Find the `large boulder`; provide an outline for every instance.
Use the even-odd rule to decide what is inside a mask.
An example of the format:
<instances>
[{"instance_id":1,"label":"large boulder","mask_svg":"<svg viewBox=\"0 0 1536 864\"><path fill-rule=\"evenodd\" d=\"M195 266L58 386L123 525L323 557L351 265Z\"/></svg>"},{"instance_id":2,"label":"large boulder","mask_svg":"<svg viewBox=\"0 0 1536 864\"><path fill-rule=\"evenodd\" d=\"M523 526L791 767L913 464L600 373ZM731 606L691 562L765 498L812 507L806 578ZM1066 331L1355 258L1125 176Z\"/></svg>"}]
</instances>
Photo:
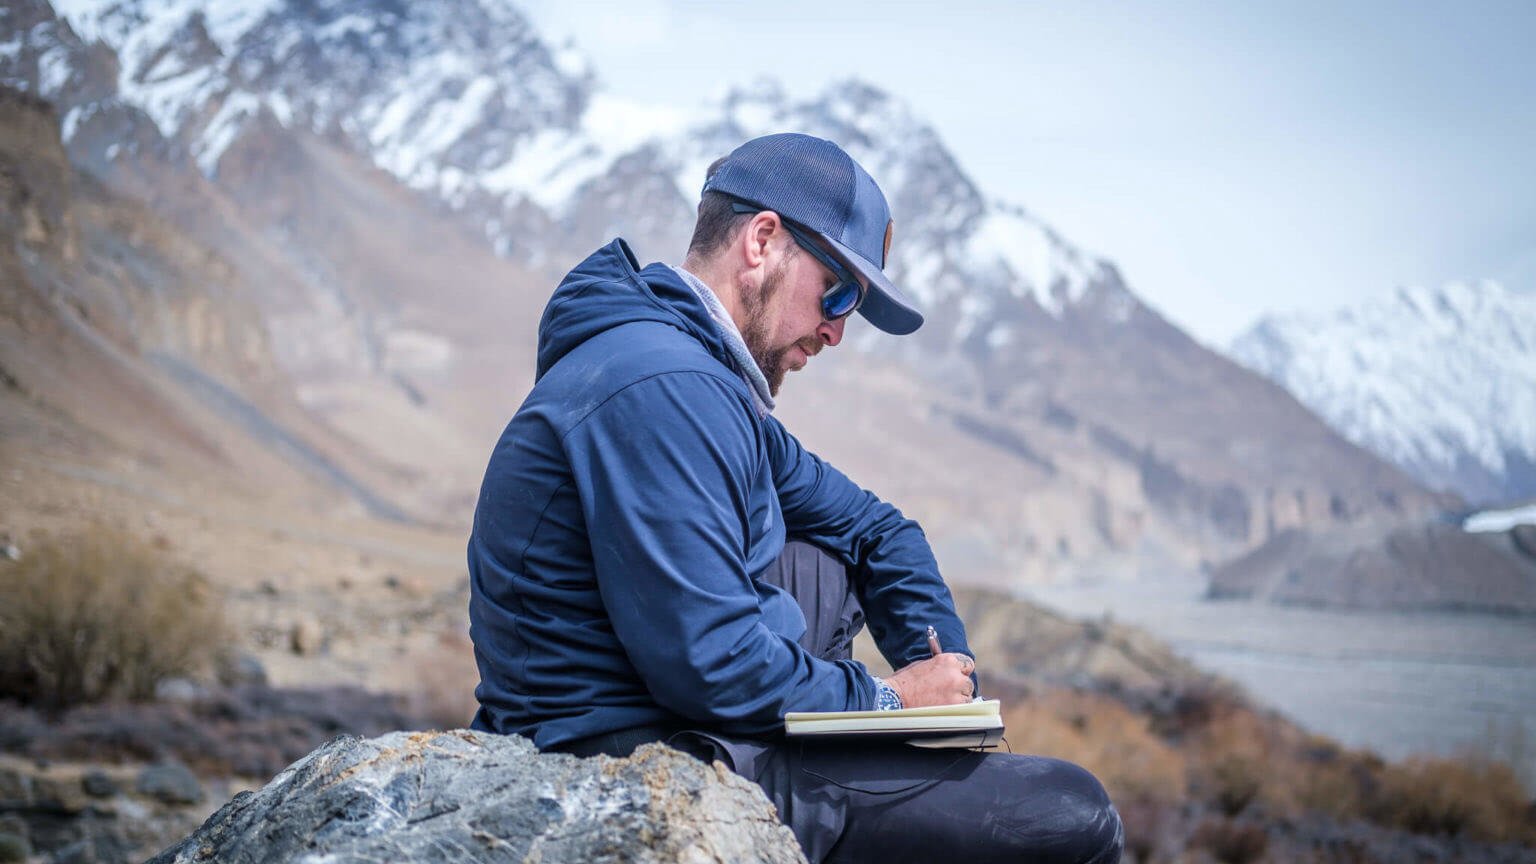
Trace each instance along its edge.
<instances>
[{"instance_id":1,"label":"large boulder","mask_svg":"<svg viewBox=\"0 0 1536 864\"><path fill-rule=\"evenodd\" d=\"M151 864L176 862L393 861L683 862L804 862L797 843L759 788L716 763L711 766L662 745L646 745L628 759L541 754L525 738L462 731L391 734L371 739L344 736L329 742L283 771L260 791L238 794L186 839L152 859Z\"/></svg>"}]
</instances>

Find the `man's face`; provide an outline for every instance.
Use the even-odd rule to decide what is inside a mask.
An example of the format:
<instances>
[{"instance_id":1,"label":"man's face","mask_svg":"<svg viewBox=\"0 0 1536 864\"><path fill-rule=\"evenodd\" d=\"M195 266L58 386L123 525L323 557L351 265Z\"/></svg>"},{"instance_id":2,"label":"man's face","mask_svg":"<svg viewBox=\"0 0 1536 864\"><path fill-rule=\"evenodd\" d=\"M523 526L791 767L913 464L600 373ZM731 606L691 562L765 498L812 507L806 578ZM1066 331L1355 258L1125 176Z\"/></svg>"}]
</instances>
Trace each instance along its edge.
<instances>
[{"instance_id":1,"label":"man's face","mask_svg":"<svg viewBox=\"0 0 1536 864\"><path fill-rule=\"evenodd\" d=\"M838 345L844 333L846 318L831 322L824 320L821 304L822 295L837 282L836 276L809 254L798 248L786 233L780 246L777 263L770 266L759 289L742 291L746 323L741 332L748 349L767 379L771 394L777 395L787 373L804 367L809 359L825 347Z\"/></svg>"}]
</instances>

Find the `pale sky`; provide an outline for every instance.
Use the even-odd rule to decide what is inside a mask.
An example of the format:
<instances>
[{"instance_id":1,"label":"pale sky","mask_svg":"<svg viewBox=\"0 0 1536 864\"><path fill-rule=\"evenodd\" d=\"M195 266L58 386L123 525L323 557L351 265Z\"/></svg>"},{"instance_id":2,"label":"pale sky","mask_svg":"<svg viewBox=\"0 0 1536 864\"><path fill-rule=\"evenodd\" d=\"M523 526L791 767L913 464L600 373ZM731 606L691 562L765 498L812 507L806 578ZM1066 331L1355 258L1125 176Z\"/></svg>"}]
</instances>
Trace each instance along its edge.
<instances>
[{"instance_id":1,"label":"pale sky","mask_svg":"<svg viewBox=\"0 0 1536 864\"><path fill-rule=\"evenodd\" d=\"M555 44L570 38L590 60L605 90L628 99L694 110L729 85L776 77L793 97L812 97L833 81L855 76L896 94L936 128L969 175L989 193L1027 208L1081 247L1117 262L1135 293L1204 342L1223 345L1266 311L1327 310L1389 293L1397 286L1494 277L1516 290L1536 290L1536 2L1106 2L841 2L793 0L754 4L681 0L524 0L519 4Z\"/></svg>"}]
</instances>

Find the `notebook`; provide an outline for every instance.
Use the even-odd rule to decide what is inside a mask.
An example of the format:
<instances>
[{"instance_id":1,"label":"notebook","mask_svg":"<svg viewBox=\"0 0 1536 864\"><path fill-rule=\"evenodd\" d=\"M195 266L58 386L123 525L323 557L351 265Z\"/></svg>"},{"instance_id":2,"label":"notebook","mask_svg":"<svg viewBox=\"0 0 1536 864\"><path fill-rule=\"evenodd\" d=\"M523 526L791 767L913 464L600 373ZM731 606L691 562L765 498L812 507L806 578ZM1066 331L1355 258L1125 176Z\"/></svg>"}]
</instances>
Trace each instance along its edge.
<instances>
[{"instance_id":1,"label":"notebook","mask_svg":"<svg viewBox=\"0 0 1536 864\"><path fill-rule=\"evenodd\" d=\"M901 740L916 746L962 748L996 746L1004 733L999 700L985 700L976 702L885 711L817 712L789 712L785 717L786 736L798 738L840 737Z\"/></svg>"}]
</instances>

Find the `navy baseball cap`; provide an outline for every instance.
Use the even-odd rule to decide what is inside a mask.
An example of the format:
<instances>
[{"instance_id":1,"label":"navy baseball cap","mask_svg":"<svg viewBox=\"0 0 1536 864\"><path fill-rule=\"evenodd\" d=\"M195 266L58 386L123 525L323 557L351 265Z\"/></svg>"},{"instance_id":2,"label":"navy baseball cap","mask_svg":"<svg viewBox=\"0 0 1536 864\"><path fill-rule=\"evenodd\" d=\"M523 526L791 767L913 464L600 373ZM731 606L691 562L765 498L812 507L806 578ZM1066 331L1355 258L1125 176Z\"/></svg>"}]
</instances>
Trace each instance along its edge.
<instances>
[{"instance_id":1,"label":"navy baseball cap","mask_svg":"<svg viewBox=\"0 0 1536 864\"><path fill-rule=\"evenodd\" d=\"M824 240L844 263L864 277L870 289L858 311L877 328L897 336L912 333L923 324L923 314L883 273L891 241L893 224L886 199L873 178L834 142L799 133L780 133L752 139L729 154L705 183L702 191L723 193L776 213Z\"/></svg>"}]
</instances>

